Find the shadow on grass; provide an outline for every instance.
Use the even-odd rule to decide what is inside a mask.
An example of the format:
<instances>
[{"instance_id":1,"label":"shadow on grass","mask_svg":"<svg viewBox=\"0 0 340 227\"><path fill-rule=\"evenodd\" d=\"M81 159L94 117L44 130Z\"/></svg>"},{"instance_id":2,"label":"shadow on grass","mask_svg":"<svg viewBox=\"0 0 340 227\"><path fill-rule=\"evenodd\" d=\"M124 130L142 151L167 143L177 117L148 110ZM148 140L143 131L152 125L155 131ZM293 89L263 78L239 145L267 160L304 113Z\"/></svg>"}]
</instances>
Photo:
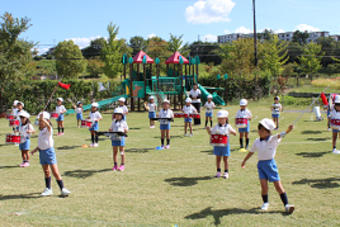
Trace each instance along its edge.
<instances>
[{"instance_id":1,"label":"shadow on grass","mask_svg":"<svg viewBox=\"0 0 340 227\"><path fill-rule=\"evenodd\" d=\"M130 149L126 149L125 152L130 152L141 153L145 153L156 149L154 148L128 148Z\"/></svg>"},{"instance_id":2,"label":"shadow on grass","mask_svg":"<svg viewBox=\"0 0 340 227\"><path fill-rule=\"evenodd\" d=\"M209 155L214 155L213 150L213 146L211 149L207 150L200 151L200 152L205 153L207 153ZM234 148L230 149L230 152L236 152L240 150L240 148ZM243 153L249 153L247 152L249 151L245 152Z\"/></svg>"},{"instance_id":3,"label":"shadow on grass","mask_svg":"<svg viewBox=\"0 0 340 227\"><path fill-rule=\"evenodd\" d=\"M234 214L271 214L275 213L284 215L288 215L285 212L281 211L266 211L264 212L257 208L247 209L235 208L225 209L213 210L212 207L209 207L204 209L199 212L186 216L185 219L201 219L206 218L210 216L213 216L214 220L214 225L217 226L221 224L221 220L220 220L222 217Z\"/></svg>"},{"instance_id":4,"label":"shadow on grass","mask_svg":"<svg viewBox=\"0 0 340 227\"><path fill-rule=\"evenodd\" d=\"M99 136L98 141L103 141L111 139L108 137L103 136L105 137L100 137ZM87 139L84 141L91 141L91 139Z\"/></svg>"},{"instance_id":5,"label":"shadow on grass","mask_svg":"<svg viewBox=\"0 0 340 227\"><path fill-rule=\"evenodd\" d=\"M3 147L12 145L13 146L12 144L0 144L0 147Z\"/></svg>"},{"instance_id":6,"label":"shadow on grass","mask_svg":"<svg viewBox=\"0 0 340 227\"><path fill-rule=\"evenodd\" d=\"M301 132L303 134L322 134L322 131L318 130L306 130Z\"/></svg>"},{"instance_id":7,"label":"shadow on grass","mask_svg":"<svg viewBox=\"0 0 340 227\"><path fill-rule=\"evenodd\" d=\"M215 177L209 176L205 176L203 177L183 177L169 178L164 180L164 181L169 183L170 185L175 186L182 186L180 187L192 186L198 184L198 181L209 180L213 179Z\"/></svg>"},{"instance_id":8,"label":"shadow on grass","mask_svg":"<svg viewBox=\"0 0 340 227\"><path fill-rule=\"evenodd\" d=\"M171 134L170 139L183 138L185 137L182 135L172 135ZM152 138L160 139L160 136L155 136Z\"/></svg>"},{"instance_id":9,"label":"shadow on grass","mask_svg":"<svg viewBox=\"0 0 340 227\"><path fill-rule=\"evenodd\" d=\"M335 188L339 188L340 186L340 176L339 178L331 177L332 178L318 179L309 179L305 178L299 181L296 181L291 184L307 184L311 186L313 188L324 189Z\"/></svg>"},{"instance_id":10,"label":"shadow on grass","mask_svg":"<svg viewBox=\"0 0 340 227\"><path fill-rule=\"evenodd\" d=\"M9 195L4 195L0 194L0 201L5 200L22 199L34 199L41 198L40 193L28 193L30 194L25 194Z\"/></svg>"},{"instance_id":11,"label":"shadow on grass","mask_svg":"<svg viewBox=\"0 0 340 227\"><path fill-rule=\"evenodd\" d=\"M142 128L136 128L138 127L134 128L128 128L131 130L140 130Z\"/></svg>"},{"instance_id":12,"label":"shadow on grass","mask_svg":"<svg viewBox=\"0 0 340 227\"><path fill-rule=\"evenodd\" d=\"M326 138L308 138L305 140L310 141L317 141L315 142L320 141L326 141L330 139L329 137L324 137Z\"/></svg>"},{"instance_id":13,"label":"shadow on grass","mask_svg":"<svg viewBox=\"0 0 340 227\"><path fill-rule=\"evenodd\" d=\"M80 148L82 147L77 145L71 146L66 146L68 145L65 146L57 147L58 150L70 150L78 148Z\"/></svg>"},{"instance_id":14,"label":"shadow on grass","mask_svg":"<svg viewBox=\"0 0 340 227\"><path fill-rule=\"evenodd\" d=\"M66 176L78 178L85 178L90 177L97 173L108 172L108 171L112 171L112 169L93 170L81 170L77 169L79 170L68 171L64 172L65 177Z\"/></svg>"},{"instance_id":15,"label":"shadow on grass","mask_svg":"<svg viewBox=\"0 0 340 227\"><path fill-rule=\"evenodd\" d=\"M0 169L8 169L15 168L19 168L19 165L15 165L13 166L0 166Z\"/></svg>"},{"instance_id":16,"label":"shadow on grass","mask_svg":"<svg viewBox=\"0 0 340 227\"><path fill-rule=\"evenodd\" d=\"M323 156L328 153L331 153L329 152L299 152L301 153L297 153L296 155L301 156L305 158L318 158Z\"/></svg>"}]
</instances>

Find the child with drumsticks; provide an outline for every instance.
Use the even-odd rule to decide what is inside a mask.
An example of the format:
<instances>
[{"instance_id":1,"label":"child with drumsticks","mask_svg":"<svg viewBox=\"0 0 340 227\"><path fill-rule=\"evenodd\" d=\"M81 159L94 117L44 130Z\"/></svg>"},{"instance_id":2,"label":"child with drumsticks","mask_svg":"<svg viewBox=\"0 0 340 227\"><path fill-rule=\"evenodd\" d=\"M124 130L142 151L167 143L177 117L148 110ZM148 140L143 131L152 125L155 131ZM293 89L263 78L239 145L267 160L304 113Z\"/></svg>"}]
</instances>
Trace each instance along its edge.
<instances>
[{"instance_id":1,"label":"child with drumsticks","mask_svg":"<svg viewBox=\"0 0 340 227\"><path fill-rule=\"evenodd\" d=\"M204 107L206 110L206 115L205 113L206 118L205 123L205 127L209 126L208 125L208 121L210 121L210 127L212 127L213 121L212 122L213 113L213 109L216 107L214 102L212 101L213 99L213 97L210 93L207 98L207 102L205 103Z\"/></svg>"},{"instance_id":2,"label":"child with drumsticks","mask_svg":"<svg viewBox=\"0 0 340 227\"><path fill-rule=\"evenodd\" d=\"M23 161L20 165L20 167L26 167L30 166L29 161L30 140L30 137L33 132L34 134L34 129L32 125L29 120L30 116L30 114L23 110L21 110L18 116L20 117L21 123L19 127L20 142L19 147L19 148L21 152Z\"/></svg>"},{"instance_id":3,"label":"child with drumsticks","mask_svg":"<svg viewBox=\"0 0 340 227\"><path fill-rule=\"evenodd\" d=\"M89 130L91 133L91 138L92 144L89 146L92 147L98 147L98 143L99 139L98 138L99 122L102 118L102 115L98 112L99 104L95 102L91 104L91 111L88 118L92 123L91 128L90 126Z\"/></svg>"},{"instance_id":4,"label":"child with drumsticks","mask_svg":"<svg viewBox=\"0 0 340 227\"><path fill-rule=\"evenodd\" d=\"M58 136L64 135L64 114L67 111L64 105L61 104L64 102L64 99L60 97L56 99L58 100L57 101L56 112L58 114L58 118L56 119L58 127Z\"/></svg>"},{"instance_id":5,"label":"child with drumsticks","mask_svg":"<svg viewBox=\"0 0 340 227\"><path fill-rule=\"evenodd\" d=\"M335 95L334 106L329 115L330 125L330 126L332 129L332 139L333 151L331 151L335 154L340 154L340 151L336 149L336 144L337 136L340 135L340 95L337 95L336 97Z\"/></svg>"},{"instance_id":6,"label":"child with drumsticks","mask_svg":"<svg viewBox=\"0 0 340 227\"><path fill-rule=\"evenodd\" d=\"M78 101L75 106L74 104L73 106L76 113L77 125L78 129L79 128L81 124L81 122L83 119L83 103L80 101Z\"/></svg>"},{"instance_id":7,"label":"child with drumsticks","mask_svg":"<svg viewBox=\"0 0 340 227\"><path fill-rule=\"evenodd\" d=\"M187 115L188 116L184 118L184 136L188 136L192 137L193 136L192 121L193 118L189 116L192 114L196 114L198 113L196 109L191 103L192 102L191 98L187 97L185 101L185 105L184 105L182 110L185 115ZM190 135L187 134L187 130L189 126L190 134Z\"/></svg>"},{"instance_id":8,"label":"child with drumsticks","mask_svg":"<svg viewBox=\"0 0 340 227\"><path fill-rule=\"evenodd\" d=\"M292 131L294 127L291 124L286 131L276 135L272 135L271 133L275 128L276 126L272 119L264 118L259 122L258 127L258 133L260 138L257 138L254 142L252 147L250 151L244 159L241 165L242 168L245 168L246 161L256 152L258 153L258 162L257 166L261 187L261 193L263 201L262 210L266 210L269 208L268 195L268 181L273 183L277 192L279 193L285 208L285 211L289 214L293 213L294 209L294 205L289 205L287 195L281 183L275 159L276 150L279 144L284 136Z\"/></svg>"},{"instance_id":9,"label":"child with drumsticks","mask_svg":"<svg viewBox=\"0 0 340 227\"><path fill-rule=\"evenodd\" d=\"M221 177L221 161L223 157L224 167L225 172L224 170L223 178L228 179L229 177L229 173L228 158L230 155L230 148L229 139L230 135L232 135L236 136L236 132L228 122L228 115L229 115L228 111L224 110L220 110L217 114L218 124L213 128L207 127L206 129L209 135L212 136L226 136L226 140L228 140L222 143L218 144L213 144L213 152L216 157L216 163L217 171L216 176L217 178ZM223 143L226 142L226 144Z\"/></svg>"},{"instance_id":10,"label":"child with drumsticks","mask_svg":"<svg viewBox=\"0 0 340 227\"><path fill-rule=\"evenodd\" d=\"M124 109L123 110L123 114L124 112L123 118L126 122L127 120L127 118L126 118L128 114L128 109L126 105L125 104L126 99L123 97L122 97L118 99L118 104L119 102L118 108Z\"/></svg>"},{"instance_id":11,"label":"child with drumsticks","mask_svg":"<svg viewBox=\"0 0 340 227\"><path fill-rule=\"evenodd\" d=\"M149 98L149 102L144 103L144 106L147 111L148 111L148 115L150 124L150 128L155 128L155 124L153 119L157 117L156 116L157 104L156 104L153 96L150 96Z\"/></svg>"},{"instance_id":12,"label":"child with drumsticks","mask_svg":"<svg viewBox=\"0 0 340 227\"><path fill-rule=\"evenodd\" d=\"M249 138L250 126L249 122L252 118L252 116L251 112L247 109L248 101L245 99L241 99L240 102L240 111L239 109L236 115L236 127L237 127L240 134L240 151L245 151L244 148L243 141L243 137L245 137L246 143L245 148L247 151L249 144Z\"/></svg>"},{"instance_id":13,"label":"child with drumsticks","mask_svg":"<svg viewBox=\"0 0 340 227\"><path fill-rule=\"evenodd\" d=\"M40 196L49 196L53 194L51 186L51 177L49 168L50 168L54 176L61 191L61 196L68 196L71 192L64 187L63 181L59 172L54 148L53 131L50 120L50 114L46 112L43 112L38 115L40 132L38 138L38 146L31 152L32 156L35 152L39 151L40 164L42 165L45 177L45 183L46 187L44 191Z\"/></svg>"},{"instance_id":14,"label":"child with drumsticks","mask_svg":"<svg viewBox=\"0 0 340 227\"><path fill-rule=\"evenodd\" d=\"M119 171L124 171L125 167L125 155L124 151L125 141L125 137L114 134L114 135L111 136L113 151L113 156L114 166L112 170L114 171L118 170ZM123 118L124 111L120 108L116 108L114 111L114 119L109 130L111 132L122 132L126 134L128 131L128 126L126 122ZM118 167L118 160L117 156L118 152L118 148L119 149L121 156L121 164L119 168Z\"/></svg>"},{"instance_id":15,"label":"child with drumsticks","mask_svg":"<svg viewBox=\"0 0 340 227\"><path fill-rule=\"evenodd\" d=\"M170 122L172 118L173 120L174 116L173 112L170 108L170 101L166 99L162 101L162 108L159 113L160 122L161 140L161 147L159 147L160 150L167 149L171 148L170 147L170 127L171 129ZM167 144L165 147L164 144L165 136L167 140Z\"/></svg>"},{"instance_id":16,"label":"child with drumsticks","mask_svg":"<svg viewBox=\"0 0 340 227\"><path fill-rule=\"evenodd\" d=\"M279 128L279 122L280 112L282 112L282 105L279 103L280 99L277 95L275 98L274 96L274 102L271 107L272 113L272 118L274 122L276 125L275 131L276 130Z\"/></svg>"}]
</instances>

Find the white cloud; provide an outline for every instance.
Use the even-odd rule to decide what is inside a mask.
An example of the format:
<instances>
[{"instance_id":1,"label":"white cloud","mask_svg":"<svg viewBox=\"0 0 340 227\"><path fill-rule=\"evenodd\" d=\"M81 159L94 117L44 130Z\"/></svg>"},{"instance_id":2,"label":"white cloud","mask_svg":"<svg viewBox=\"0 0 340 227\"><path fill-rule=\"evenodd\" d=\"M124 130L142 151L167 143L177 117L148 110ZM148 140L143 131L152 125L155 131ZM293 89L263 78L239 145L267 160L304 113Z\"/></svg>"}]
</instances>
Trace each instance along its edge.
<instances>
[{"instance_id":1,"label":"white cloud","mask_svg":"<svg viewBox=\"0 0 340 227\"><path fill-rule=\"evenodd\" d=\"M38 53L38 55L41 55L48 51L50 48L50 47L37 46L37 47L33 49L36 50Z\"/></svg>"},{"instance_id":2,"label":"white cloud","mask_svg":"<svg viewBox=\"0 0 340 227\"><path fill-rule=\"evenodd\" d=\"M224 32L224 34L229 34L231 32L227 29L225 29Z\"/></svg>"},{"instance_id":3,"label":"white cloud","mask_svg":"<svg viewBox=\"0 0 340 227\"><path fill-rule=\"evenodd\" d=\"M240 33L247 34L252 33L252 30L247 28L243 26L240 27L235 30L235 33Z\"/></svg>"},{"instance_id":4,"label":"white cloud","mask_svg":"<svg viewBox=\"0 0 340 227\"><path fill-rule=\"evenodd\" d=\"M156 37L157 37L157 35L153 33L150 34L146 36L148 37L146 38L150 39Z\"/></svg>"},{"instance_id":5,"label":"white cloud","mask_svg":"<svg viewBox=\"0 0 340 227\"><path fill-rule=\"evenodd\" d=\"M300 24L296 26L295 30L298 30L302 32L306 31L311 32L321 31L319 30L321 29L312 26L310 25L304 24Z\"/></svg>"},{"instance_id":6,"label":"white cloud","mask_svg":"<svg viewBox=\"0 0 340 227\"><path fill-rule=\"evenodd\" d=\"M203 41L208 42L217 42L217 36L212 34L207 34L203 36Z\"/></svg>"},{"instance_id":7,"label":"white cloud","mask_svg":"<svg viewBox=\"0 0 340 227\"><path fill-rule=\"evenodd\" d=\"M220 22L230 22L229 15L235 5L235 3L231 0L198 0L192 5L187 7L185 11L185 14L187 22L195 24L206 24Z\"/></svg>"},{"instance_id":8,"label":"white cloud","mask_svg":"<svg viewBox=\"0 0 340 227\"><path fill-rule=\"evenodd\" d=\"M280 33L285 33L285 30L281 29L278 29L273 32L277 34Z\"/></svg>"},{"instance_id":9,"label":"white cloud","mask_svg":"<svg viewBox=\"0 0 340 227\"><path fill-rule=\"evenodd\" d=\"M89 46L91 41L101 37L102 36L97 36L93 37L83 37L69 38L65 40L69 41L67 40L72 40L75 44L79 46L80 49L82 49L88 46Z\"/></svg>"}]
</instances>

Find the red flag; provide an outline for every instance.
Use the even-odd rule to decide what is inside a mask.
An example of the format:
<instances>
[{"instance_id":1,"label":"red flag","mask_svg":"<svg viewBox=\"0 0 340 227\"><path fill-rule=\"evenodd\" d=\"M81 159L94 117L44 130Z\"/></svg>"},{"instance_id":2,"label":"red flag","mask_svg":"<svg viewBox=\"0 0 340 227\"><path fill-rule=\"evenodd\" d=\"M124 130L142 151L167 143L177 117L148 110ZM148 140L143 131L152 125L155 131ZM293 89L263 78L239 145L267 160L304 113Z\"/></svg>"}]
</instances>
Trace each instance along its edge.
<instances>
[{"instance_id":1,"label":"red flag","mask_svg":"<svg viewBox=\"0 0 340 227\"><path fill-rule=\"evenodd\" d=\"M324 93L322 91L321 95L321 98L324 105L327 106L328 106L328 102L326 97Z\"/></svg>"},{"instance_id":2,"label":"red flag","mask_svg":"<svg viewBox=\"0 0 340 227\"><path fill-rule=\"evenodd\" d=\"M59 82L58 81L58 85L62 88L66 90L68 90L69 89L71 85L70 84L66 84Z\"/></svg>"}]
</instances>

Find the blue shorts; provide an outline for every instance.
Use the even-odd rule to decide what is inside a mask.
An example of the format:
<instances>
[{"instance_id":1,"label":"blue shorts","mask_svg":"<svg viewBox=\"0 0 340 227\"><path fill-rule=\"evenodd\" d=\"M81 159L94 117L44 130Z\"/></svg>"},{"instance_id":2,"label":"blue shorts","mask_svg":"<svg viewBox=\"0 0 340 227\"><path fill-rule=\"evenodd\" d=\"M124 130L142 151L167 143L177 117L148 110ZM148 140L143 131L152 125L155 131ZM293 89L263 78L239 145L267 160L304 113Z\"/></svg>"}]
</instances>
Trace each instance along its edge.
<instances>
[{"instance_id":1,"label":"blue shorts","mask_svg":"<svg viewBox=\"0 0 340 227\"><path fill-rule=\"evenodd\" d=\"M125 146L125 138L123 135L120 140L112 140L112 146L121 146L121 147Z\"/></svg>"},{"instance_id":2,"label":"blue shorts","mask_svg":"<svg viewBox=\"0 0 340 227\"><path fill-rule=\"evenodd\" d=\"M227 146L214 146L213 149L213 154L217 156L230 156L230 149L229 142Z\"/></svg>"},{"instance_id":3,"label":"blue shorts","mask_svg":"<svg viewBox=\"0 0 340 227\"><path fill-rule=\"evenodd\" d=\"M192 123L192 118L184 118L184 122L187 123Z\"/></svg>"},{"instance_id":4,"label":"blue shorts","mask_svg":"<svg viewBox=\"0 0 340 227\"><path fill-rule=\"evenodd\" d=\"M213 117L213 113L211 112L206 112L205 116L208 117Z\"/></svg>"},{"instance_id":5,"label":"blue shorts","mask_svg":"<svg viewBox=\"0 0 340 227\"><path fill-rule=\"evenodd\" d=\"M246 128L240 128L238 129L239 133L249 133L250 131L250 124L248 123Z\"/></svg>"},{"instance_id":6,"label":"blue shorts","mask_svg":"<svg viewBox=\"0 0 340 227\"><path fill-rule=\"evenodd\" d=\"M170 128L170 123L166 124L160 124L160 130L170 130L171 126Z\"/></svg>"},{"instance_id":7,"label":"blue shorts","mask_svg":"<svg viewBox=\"0 0 340 227\"><path fill-rule=\"evenodd\" d=\"M126 115L123 115L123 119L125 122L127 118Z\"/></svg>"},{"instance_id":8,"label":"blue shorts","mask_svg":"<svg viewBox=\"0 0 340 227\"><path fill-rule=\"evenodd\" d=\"M91 128L89 128L89 131L99 131L99 123L97 122L95 122L93 123Z\"/></svg>"},{"instance_id":9,"label":"blue shorts","mask_svg":"<svg viewBox=\"0 0 340 227\"><path fill-rule=\"evenodd\" d=\"M280 116L280 114L272 114L272 118L279 118Z\"/></svg>"},{"instance_id":10,"label":"blue shorts","mask_svg":"<svg viewBox=\"0 0 340 227\"><path fill-rule=\"evenodd\" d=\"M76 118L78 120L83 120L83 116L82 113L77 113Z\"/></svg>"},{"instance_id":11,"label":"blue shorts","mask_svg":"<svg viewBox=\"0 0 340 227\"><path fill-rule=\"evenodd\" d=\"M273 159L271 160L269 160L259 161L257 165L259 177L260 181L261 179L265 179L269 181L269 182L273 182L280 181L280 179L277 166L275 160Z\"/></svg>"},{"instance_id":12,"label":"blue shorts","mask_svg":"<svg viewBox=\"0 0 340 227\"><path fill-rule=\"evenodd\" d=\"M335 133L339 133L340 131L340 130L336 129L332 129L332 132Z\"/></svg>"},{"instance_id":13,"label":"blue shorts","mask_svg":"<svg viewBox=\"0 0 340 227\"><path fill-rule=\"evenodd\" d=\"M329 116L331 112L329 108L327 110L327 116L329 119Z\"/></svg>"},{"instance_id":14,"label":"blue shorts","mask_svg":"<svg viewBox=\"0 0 340 227\"><path fill-rule=\"evenodd\" d=\"M41 165L46 165L46 164L50 165L55 164L57 163L55 151L53 147L51 148L50 148L46 150L40 150L39 154L40 162Z\"/></svg>"},{"instance_id":15,"label":"blue shorts","mask_svg":"<svg viewBox=\"0 0 340 227\"><path fill-rule=\"evenodd\" d=\"M23 143L20 143L19 145L19 149L22 151L26 151L30 150L30 139L25 139L27 140Z\"/></svg>"},{"instance_id":16,"label":"blue shorts","mask_svg":"<svg viewBox=\"0 0 340 227\"><path fill-rule=\"evenodd\" d=\"M148 117L150 118L148 119L156 118L156 113L154 112L149 112Z\"/></svg>"},{"instance_id":17,"label":"blue shorts","mask_svg":"<svg viewBox=\"0 0 340 227\"><path fill-rule=\"evenodd\" d=\"M57 122L64 121L64 114L60 114L56 120Z\"/></svg>"}]
</instances>

